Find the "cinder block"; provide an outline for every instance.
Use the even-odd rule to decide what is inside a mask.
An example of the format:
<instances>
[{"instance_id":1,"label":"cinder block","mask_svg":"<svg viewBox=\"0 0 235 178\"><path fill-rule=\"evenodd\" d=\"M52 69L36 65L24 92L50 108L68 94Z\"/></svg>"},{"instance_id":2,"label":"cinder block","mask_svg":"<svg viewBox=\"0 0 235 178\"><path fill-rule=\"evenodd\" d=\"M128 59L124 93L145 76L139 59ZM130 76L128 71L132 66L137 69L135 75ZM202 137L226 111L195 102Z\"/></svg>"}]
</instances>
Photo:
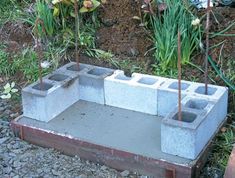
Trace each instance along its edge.
<instances>
[{"instance_id":1,"label":"cinder block","mask_svg":"<svg viewBox=\"0 0 235 178\"><path fill-rule=\"evenodd\" d=\"M105 97L106 105L114 106L117 107L131 110L145 113L150 114L157 115L157 88L163 83L165 79L164 78L147 75L146 75L135 73L131 76L133 77L127 77L125 76L123 71L117 71L111 76L106 78L105 81Z\"/></svg>"},{"instance_id":2,"label":"cinder block","mask_svg":"<svg viewBox=\"0 0 235 178\"><path fill-rule=\"evenodd\" d=\"M172 111L173 111L176 106L178 103L178 81L173 79L168 79L158 90L158 115L164 117ZM193 82L186 81L182 80L181 83L181 95L182 99L191 91L193 86Z\"/></svg>"},{"instance_id":3,"label":"cinder block","mask_svg":"<svg viewBox=\"0 0 235 178\"><path fill-rule=\"evenodd\" d=\"M213 101L216 103L215 105L217 112L217 119L218 123L216 124L219 124L226 118L228 105L228 89L229 88L220 86L212 85L208 85L208 93L209 94L205 95L205 84L199 83L195 83L193 87L192 88L192 94L190 91L190 94L196 97L209 100L209 101Z\"/></svg>"},{"instance_id":4,"label":"cinder block","mask_svg":"<svg viewBox=\"0 0 235 178\"><path fill-rule=\"evenodd\" d=\"M77 76L82 72L87 71L94 68L94 66L87 64L79 63L79 69L77 63L73 62L69 62L71 63L68 63L65 65L61 67L56 70L57 71L64 73L66 73L68 75Z\"/></svg>"},{"instance_id":5,"label":"cinder block","mask_svg":"<svg viewBox=\"0 0 235 178\"><path fill-rule=\"evenodd\" d=\"M166 117L162 120L161 127L161 148L163 152L174 155L195 160L208 142L217 128L214 122L216 116L215 103L204 100L198 101L200 100L188 99L186 105L186 106L182 108L182 121L178 121L178 108L175 108L173 112L172 112Z\"/></svg>"},{"instance_id":6,"label":"cinder block","mask_svg":"<svg viewBox=\"0 0 235 178\"><path fill-rule=\"evenodd\" d=\"M42 90L39 82L34 83L26 87L22 91L22 96L23 112L24 116L41 121L48 122L52 119L60 114L69 107L73 104L79 100L79 82L78 78L72 78L65 74L57 72L49 75L43 78L43 85Z\"/></svg>"},{"instance_id":7,"label":"cinder block","mask_svg":"<svg viewBox=\"0 0 235 178\"><path fill-rule=\"evenodd\" d=\"M104 83L104 78L113 74L114 70L112 69L94 66L88 70L85 70L79 73L79 87L80 99L101 104L105 104Z\"/></svg>"}]
</instances>

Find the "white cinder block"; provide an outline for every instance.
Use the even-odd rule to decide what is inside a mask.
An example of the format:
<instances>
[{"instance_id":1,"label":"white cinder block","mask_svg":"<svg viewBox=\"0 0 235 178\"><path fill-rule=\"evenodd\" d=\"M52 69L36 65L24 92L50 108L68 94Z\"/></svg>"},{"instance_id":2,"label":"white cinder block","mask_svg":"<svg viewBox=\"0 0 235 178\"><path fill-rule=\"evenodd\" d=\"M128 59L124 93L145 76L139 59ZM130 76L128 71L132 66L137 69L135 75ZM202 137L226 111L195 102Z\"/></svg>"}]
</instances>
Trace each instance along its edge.
<instances>
[{"instance_id":1,"label":"white cinder block","mask_svg":"<svg viewBox=\"0 0 235 178\"><path fill-rule=\"evenodd\" d=\"M135 73L130 78L125 76L123 71L116 71L112 76L105 78L104 88L105 90L105 101L106 105L114 106L117 107L131 110L145 113L150 114L157 115L157 88L164 82L164 78L141 74Z\"/></svg>"},{"instance_id":2,"label":"white cinder block","mask_svg":"<svg viewBox=\"0 0 235 178\"><path fill-rule=\"evenodd\" d=\"M164 117L172 111L173 111L176 106L178 103L178 81L173 79L168 79L163 85L162 84L158 90L158 115ZM186 81L182 80L181 83L181 95L182 99L187 95L193 86L193 82Z\"/></svg>"},{"instance_id":3,"label":"white cinder block","mask_svg":"<svg viewBox=\"0 0 235 178\"><path fill-rule=\"evenodd\" d=\"M43 90L41 90L39 82L34 83L28 86L22 90L22 96L23 110L24 116L34 119L42 121L47 122L57 116L73 104L79 100L79 90L78 88L79 84L79 80L76 78L72 78L67 76L59 73L46 76L43 80Z\"/></svg>"}]
</instances>

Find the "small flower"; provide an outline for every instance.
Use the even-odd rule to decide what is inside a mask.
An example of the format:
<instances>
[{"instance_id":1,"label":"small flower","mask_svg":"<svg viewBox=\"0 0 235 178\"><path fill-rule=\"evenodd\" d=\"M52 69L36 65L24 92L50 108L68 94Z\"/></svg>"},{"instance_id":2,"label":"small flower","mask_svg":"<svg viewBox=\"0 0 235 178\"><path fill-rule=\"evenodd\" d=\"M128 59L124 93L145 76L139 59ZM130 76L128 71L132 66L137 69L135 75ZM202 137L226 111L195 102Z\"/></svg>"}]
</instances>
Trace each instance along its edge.
<instances>
[{"instance_id":1,"label":"small flower","mask_svg":"<svg viewBox=\"0 0 235 178\"><path fill-rule=\"evenodd\" d=\"M193 22L191 24L194 26L198 26L200 24L200 20L201 19L197 18L191 21Z\"/></svg>"},{"instance_id":2,"label":"small flower","mask_svg":"<svg viewBox=\"0 0 235 178\"><path fill-rule=\"evenodd\" d=\"M49 68L51 65L52 64L48 61L45 61L41 62L41 67L45 69Z\"/></svg>"},{"instance_id":3,"label":"small flower","mask_svg":"<svg viewBox=\"0 0 235 178\"><path fill-rule=\"evenodd\" d=\"M93 2L90 0L86 0L83 2L83 6L88 9L93 8Z\"/></svg>"}]
</instances>

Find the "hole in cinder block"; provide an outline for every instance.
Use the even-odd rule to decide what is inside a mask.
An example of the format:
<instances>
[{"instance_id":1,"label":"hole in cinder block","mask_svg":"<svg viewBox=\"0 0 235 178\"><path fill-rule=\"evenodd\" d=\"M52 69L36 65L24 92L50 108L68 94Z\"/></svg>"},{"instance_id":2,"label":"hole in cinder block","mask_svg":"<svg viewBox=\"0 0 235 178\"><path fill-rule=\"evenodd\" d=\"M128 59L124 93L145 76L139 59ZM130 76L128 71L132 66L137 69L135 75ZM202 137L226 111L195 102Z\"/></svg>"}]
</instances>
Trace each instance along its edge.
<instances>
[{"instance_id":1,"label":"hole in cinder block","mask_svg":"<svg viewBox=\"0 0 235 178\"><path fill-rule=\"evenodd\" d=\"M141 79L136 82L138 82L142 84L151 85L155 84L158 80L153 78L145 77L141 78Z\"/></svg>"},{"instance_id":2,"label":"hole in cinder block","mask_svg":"<svg viewBox=\"0 0 235 178\"><path fill-rule=\"evenodd\" d=\"M69 76L61 74L55 74L50 77L49 78L50 80L59 81L63 81L69 77Z\"/></svg>"},{"instance_id":3,"label":"hole in cinder block","mask_svg":"<svg viewBox=\"0 0 235 178\"><path fill-rule=\"evenodd\" d=\"M205 96L205 87L203 86L198 87L195 91L195 92L199 94L204 94ZM213 95L217 90L217 89L212 87L208 87L208 94L206 95Z\"/></svg>"},{"instance_id":4,"label":"hole in cinder block","mask_svg":"<svg viewBox=\"0 0 235 178\"><path fill-rule=\"evenodd\" d=\"M39 83L33 86L32 88L38 90L42 91L46 91L53 87L53 85L52 84L44 83L44 82L41 84Z\"/></svg>"},{"instance_id":5,"label":"hole in cinder block","mask_svg":"<svg viewBox=\"0 0 235 178\"><path fill-rule=\"evenodd\" d=\"M182 111L182 120L180 121L184 122L191 123L196 119L197 115L196 114L184 111ZM178 113L176 113L173 117L174 120L179 120L178 117Z\"/></svg>"},{"instance_id":6,"label":"hole in cinder block","mask_svg":"<svg viewBox=\"0 0 235 178\"><path fill-rule=\"evenodd\" d=\"M91 70L87 73L89 74L99 76L101 76L105 74L109 74L113 72L111 72L106 70L107 69L99 68L95 68Z\"/></svg>"},{"instance_id":7,"label":"hole in cinder block","mask_svg":"<svg viewBox=\"0 0 235 178\"><path fill-rule=\"evenodd\" d=\"M70 67L67 67L67 70L76 71L80 71L88 67L85 66L80 64L78 69L78 65L77 64L73 64L75 65L71 65Z\"/></svg>"},{"instance_id":8,"label":"hole in cinder block","mask_svg":"<svg viewBox=\"0 0 235 178\"><path fill-rule=\"evenodd\" d=\"M190 100L186 103L186 107L194 109L198 109L201 110L205 108L208 104L208 101L204 100L196 99L192 100Z\"/></svg>"},{"instance_id":9,"label":"hole in cinder block","mask_svg":"<svg viewBox=\"0 0 235 178\"><path fill-rule=\"evenodd\" d=\"M131 79L131 77L127 77L126 75L118 75L114 78L116 79L128 81L132 80Z\"/></svg>"},{"instance_id":10,"label":"hole in cinder block","mask_svg":"<svg viewBox=\"0 0 235 178\"><path fill-rule=\"evenodd\" d=\"M178 82L174 82L168 87L172 89L178 90ZM183 83L182 81L181 86L181 90L186 90L190 85L186 83Z\"/></svg>"}]
</instances>

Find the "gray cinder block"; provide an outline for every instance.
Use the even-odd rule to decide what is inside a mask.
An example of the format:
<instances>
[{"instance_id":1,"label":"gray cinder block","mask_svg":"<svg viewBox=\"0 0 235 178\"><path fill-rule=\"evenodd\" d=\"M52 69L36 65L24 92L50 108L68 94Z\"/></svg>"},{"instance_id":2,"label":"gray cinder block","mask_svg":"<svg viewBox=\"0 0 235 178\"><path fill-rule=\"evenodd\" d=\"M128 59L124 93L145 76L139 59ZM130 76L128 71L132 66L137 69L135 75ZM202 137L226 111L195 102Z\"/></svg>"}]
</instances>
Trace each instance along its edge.
<instances>
[{"instance_id":1,"label":"gray cinder block","mask_svg":"<svg viewBox=\"0 0 235 178\"><path fill-rule=\"evenodd\" d=\"M196 97L206 99L210 101L214 101L216 103L215 105L217 112L217 119L219 125L225 118L226 118L228 105L228 89L229 88L220 86L212 85L208 85L208 93L209 94L205 95L205 85L201 83L195 83L192 89L192 94L190 91L190 94Z\"/></svg>"},{"instance_id":2,"label":"gray cinder block","mask_svg":"<svg viewBox=\"0 0 235 178\"><path fill-rule=\"evenodd\" d=\"M150 114L157 115L157 99L158 89L161 84L165 81L165 78L158 77L136 73L132 74L132 77L126 77L123 71L116 71L113 75L105 79L105 100L107 105L113 106L117 107L131 110Z\"/></svg>"},{"instance_id":3,"label":"gray cinder block","mask_svg":"<svg viewBox=\"0 0 235 178\"><path fill-rule=\"evenodd\" d=\"M104 79L108 76L113 74L114 70L112 69L94 66L88 70L82 71L79 75L79 85L80 99L101 104L103 104L105 103L104 84Z\"/></svg>"},{"instance_id":4,"label":"gray cinder block","mask_svg":"<svg viewBox=\"0 0 235 178\"><path fill-rule=\"evenodd\" d=\"M178 103L178 81L173 79L168 79L158 90L158 115L164 117L172 111L173 111L176 106ZM189 92L193 86L193 82L186 81L182 80L181 85L181 95L183 99Z\"/></svg>"},{"instance_id":5,"label":"gray cinder block","mask_svg":"<svg viewBox=\"0 0 235 178\"><path fill-rule=\"evenodd\" d=\"M216 130L218 125L216 123L216 113L215 103L210 101L188 97L183 100L182 106L183 104L182 113L182 121L178 121L178 109L177 107L169 114L162 120L161 127L161 148L163 152L174 155L190 159L194 159L198 156L210 139Z\"/></svg>"},{"instance_id":6,"label":"gray cinder block","mask_svg":"<svg viewBox=\"0 0 235 178\"><path fill-rule=\"evenodd\" d=\"M75 62L71 62L69 63L68 63L65 65L57 69L56 71L60 72L65 73L68 75L77 76L82 72L87 71L93 68L94 68L94 66L87 64L79 63L79 69L77 63Z\"/></svg>"},{"instance_id":7,"label":"gray cinder block","mask_svg":"<svg viewBox=\"0 0 235 178\"><path fill-rule=\"evenodd\" d=\"M24 116L34 119L42 121L47 122L54 118L65 110L70 106L79 100L79 91L78 87L79 85L79 81L77 77L72 78L71 76L60 73L58 71L54 73L47 76L43 78L43 84L41 89L39 82L34 83L26 87L22 91L22 98L23 110Z\"/></svg>"},{"instance_id":8,"label":"gray cinder block","mask_svg":"<svg viewBox=\"0 0 235 178\"><path fill-rule=\"evenodd\" d=\"M79 71L78 68L77 63L73 62L71 62L67 64L58 69L60 71L65 73L69 75L76 76L76 74L79 78L79 84L77 87L79 88L80 98L82 100L99 103L99 104L103 104L105 103L104 98L104 78L110 75L115 71L112 69L101 67L91 65L80 63L79 66Z\"/></svg>"}]
</instances>

